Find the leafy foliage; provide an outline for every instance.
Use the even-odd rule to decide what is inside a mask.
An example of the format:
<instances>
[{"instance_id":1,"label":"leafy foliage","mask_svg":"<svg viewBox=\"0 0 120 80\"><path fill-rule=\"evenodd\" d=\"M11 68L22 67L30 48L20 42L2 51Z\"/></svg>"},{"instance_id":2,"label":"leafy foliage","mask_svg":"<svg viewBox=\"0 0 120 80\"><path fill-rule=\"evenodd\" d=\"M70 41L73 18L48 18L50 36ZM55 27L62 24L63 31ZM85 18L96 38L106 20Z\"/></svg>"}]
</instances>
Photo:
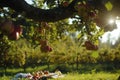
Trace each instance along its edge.
<instances>
[{"instance_id":1,"label":"leafy foliage","mask_svg":"<svg viewBox=\"0 0 120 80\"><path fill-rule=\"evenodd\" d=\"M101 26L105 23L103 22L107 23L103 20L100 24L102 25L100 26L98 25L97 20L100 20L98 15L102 15L99 10L95 9L93 6L89 5L87 1L85 0L83 1L78 1L78 3L76 3L74 7L76 11L75 16L69 19L66 19L55 22L48 22L50 23L45 22L33 21L35 20L28 19L24 17L25 13L19 14L9 8L1 8L0 11L0 60L0 65L4 67L8 65L8 67L24 67L24 68L29 66L34 67L37 65L43 65L45 64L49 66L51 64L74 64L78 67L79 64L83 64L87 63L91 64L98 63L111 63L115 65L119 63L120 61L120 51L119 47L110 50L106 49L102 50L99 46L99 39L104 32L103 28L104 29L108 30L112 30L115 28L109 29L108 27L102 28ZM60 0L60 3L56 2L56 0L36 0L36 2L34 2L33 6L37 6L40 8L52 8L56 6L59 7L66 7L70 4L64 5L64 2L68 1L68 3L73 2L70 0ZM18 39L12 40L9 37L9 31L11 34L11 30L8 29L8 27L12 27L11 26L10 24L5 31L3 31L2 26L3 28L2 24L6 24L6 20L11 20L9 21L13 23L13 25L22 25L23 30ZM108 10L108 11L112 9L112 3L109 2L105 5ZM118 68L119 68L119 65L113 67ZM90 42L88 43L86 45L86 42ZM72 23L69 22L71 21Z\"/></svg>"}]
</instances>

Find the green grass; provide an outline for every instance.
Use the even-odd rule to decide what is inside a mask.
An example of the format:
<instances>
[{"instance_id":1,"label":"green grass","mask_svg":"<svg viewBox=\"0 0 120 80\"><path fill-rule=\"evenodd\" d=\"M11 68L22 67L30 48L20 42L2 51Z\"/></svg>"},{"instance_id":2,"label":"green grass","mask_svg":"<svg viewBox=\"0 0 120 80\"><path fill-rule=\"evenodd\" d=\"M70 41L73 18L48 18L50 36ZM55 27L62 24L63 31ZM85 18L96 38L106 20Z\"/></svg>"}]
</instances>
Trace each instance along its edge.
<instances>
[{"instance_id":1,"label":"green grass","mask_svg":"<svg viewBox=\"0 0 120 80\"><path fill-rule=\"evenodd\" d=\"M71 73L63 74L66 76L62 78L52 79L48 79L51 80L117 80L117 79L119 75L119 73L108 73L104 72L94 73L80 74L76 72ZM0 77L0 80L9 80L14 76L2 76L4 77ZM24 80L26 79L21 79Z\"/></svg>"},{"instance_id":2,"label":"green grass","mask_svg":"<svg viewBox=\"0 0 120 80\"><path fill-rule=\"evenodd\" d=\"M12 76L2 76L4 77L0 77L0 80L11 80L12 78Z\"/></svg>"},{"instance_id":3,"label":"green grass","mask_svg":"<svg viewBox=\"0 0 120 80\"><path fill-rule=\"evenodd\" d=\"M95 73L89 74L91 73L85 74L71 73L66 74L64 78L60 78L56 79L56 80L117 80L117 79L119 75L118 73L113 74L115 73L109 73L101 72L99 73ZM51 80L55 80L55 79L49 79Z\"/></svg>"},{"instance_id":4,"label":"green grass","mask_svg":"<svg viewBox=\"0 0 120 80\"><path fill-rule=\"evenodd\" d=\"M62 78L52 79L48 79L51 80L117 80L117 79L120 75L120 69L117 69L113 71L106 71L101 69L101 67L98 67L102 70L98 71L95 69L91 69L88 71L87 69L90 67L88 66L84 66L84 68L81 68L80 66L79 72L74 72L76 71L72 72L70 72L63 74L66 76ZM21 68L15 68L17 69L13 68L15 69L7 69L7 73L5 76L3 73L2 77L0 74L0 80L11 80L14 76L16 73L23 72L23 69ZM38 67L32 68L27 68L27 72L31 72L30 73L40 70L43 70L47 69L47 66L42 66ZM50 67L51 71L50 71L51 73L54 69L56 67L51 65ZM5 72L3 71L1 67L0 72L1 73ZM21 79L24 80L26 79ZM65 67L64 68L65 70Z\"/></svg>"}]
</instances>

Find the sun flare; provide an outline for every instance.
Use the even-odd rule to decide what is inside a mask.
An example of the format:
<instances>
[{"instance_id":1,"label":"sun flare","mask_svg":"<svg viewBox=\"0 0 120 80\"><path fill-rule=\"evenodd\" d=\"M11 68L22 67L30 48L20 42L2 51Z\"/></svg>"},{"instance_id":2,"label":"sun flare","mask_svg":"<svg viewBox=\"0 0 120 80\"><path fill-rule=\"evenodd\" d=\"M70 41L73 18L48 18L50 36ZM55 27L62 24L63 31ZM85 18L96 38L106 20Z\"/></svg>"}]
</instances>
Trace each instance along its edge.
<instances>
[{"instance_id":1,"label":"sun flare","mask_svg":"<svg viewBox=\"0 0 120 80\"><path fill-rule=\"evenodd\" d=\"M108 22L110 23L108 24L113 24L115 22L117 26L117 29L113 30L114 31L105 32L103 36L102 35L103 39L102 37L102 42L107 42L108 40L108 35L109 37L109 38L112 44L114 45L120 36L120 17L117 16L115 20L114 19L110 19Z\"/></svg>"},{"instance_id":2,"label":"sun flare","mask_svg":"<svg viewBox=\"0 0 120 80\"><path fill-rule=\"evenodd\" d=\"M112 24L116 21L114 19L110 19L109 22L109 24Z\"/></svg>"}]
</instances>

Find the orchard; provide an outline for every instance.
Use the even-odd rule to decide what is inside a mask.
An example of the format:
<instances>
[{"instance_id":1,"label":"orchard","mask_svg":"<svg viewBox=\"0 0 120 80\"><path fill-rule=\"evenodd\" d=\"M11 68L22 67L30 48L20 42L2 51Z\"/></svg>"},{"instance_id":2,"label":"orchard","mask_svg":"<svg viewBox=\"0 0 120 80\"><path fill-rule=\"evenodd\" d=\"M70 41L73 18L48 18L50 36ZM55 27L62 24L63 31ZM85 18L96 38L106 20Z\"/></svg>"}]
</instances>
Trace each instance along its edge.
<instances>
[{"instance_id":1,"label":"orchard","mask_svg":"<svg viewBox=\"0 0 120 80\"><path fill-rule=\"evenodd\" d=\"M54 64L54 65L63 63L72 64L76 64L78 70L78 64L81 63L81 64L86 63L100 63L104 62L106 63L107 61L112 63L115 64L119 63L120 59L119 44L119 40L114 43L116 44L112 45L111 44L109 39L107 44L102 43L101 39L103 34L110 31L117 29L117 27L116 20L120 20L120 10L119 12L120 6L120 0L0 0L0 58L1 58L0 62L0 66L4 67L6 71L8 65L11 67L23 67L25 71L25 69L29 66L30 63L32 67L33 67L37 65L42 65L46 64L49 68L50 64ZM96 57L91 56L92 54L93 53L97 53L98 56ZM110 51L109 53L109 48L108 45L109 45L111 50L114 54L113 55ZM108 22L112 17L113 21ZM112 54L111 56L108 53ZM111 60L109 57L112 57ZM102 54L102 50L103 48L103 52ZM117 67L118 68L119 64Z\"/></svg>"},{"instance_id":2,"label":"orchard","mask_svg":"<svg viewBox=\"0 0 120 80\"><path fill-rule=\"evenodd\" d=\"M27 36L34 37L35 40L39 40L43 39L43 37L46 38L46 33L48 36L47 32L51 33L50 29L54 28L48 24L51 22L56 22L62 20L71 18L72 19L76 19L72 21L76 23L77 24L73 24L78 27L72 27L75 28L75 31L79 31L83 36L78 37L81 38L84 36L86 36L88 41L89 41L95 45L95 46L99 44L98 43L96 44L98 38L106 31L112 30L116 28L116 27L115 23L111 28L106 21L107 18L112 16L113 17L115 18L119 16L119 11L117 10L119 7L119 1L104 1L98 0L100 1L92 0L75 0L71 1L51 0L53 1L48 0L44 0L43 3L37 3L37 0L32 2L34 3L31 5L29 4L25 1L19 1L21 0L15 1L2 0L0 1L1 11L1 19L2 19L0 23L1 23L0 27L1 31L1 34L3 34L7 35L10 40L17 40L19 39L21 35L24 37L25 34L24 33L28 33L25 30L24 31L22 25L26 29L28 25L32 25L35 28L39 30L37 31L34 30L34 34L30 35L25 35ZM45 5L46 2L48 9L41 9L41 7ZM30 21L34 22L34 24L30 24ZM100 30L97 29L97 26L100 27ZM5 11L4 7L8 7ZM66 29L69 34L69 32L71 30L68 30ZM65 31L65 30L60 33L60 34ZM27 29L29 32L31 31ZM22 34L23 31L25 32ZM84 45L87 47L89 46ZM85 42L84 40L83 44ZM69 20L68 23L69 25ZM57 32L58 33L59 35L59 32ZM97 49L96 47L95 50ZM92 49L94 49L93 47ZM34 35L36 36L33 36ZM38 38L39 36L39 39Z\"/></svg>"}]
</instances>

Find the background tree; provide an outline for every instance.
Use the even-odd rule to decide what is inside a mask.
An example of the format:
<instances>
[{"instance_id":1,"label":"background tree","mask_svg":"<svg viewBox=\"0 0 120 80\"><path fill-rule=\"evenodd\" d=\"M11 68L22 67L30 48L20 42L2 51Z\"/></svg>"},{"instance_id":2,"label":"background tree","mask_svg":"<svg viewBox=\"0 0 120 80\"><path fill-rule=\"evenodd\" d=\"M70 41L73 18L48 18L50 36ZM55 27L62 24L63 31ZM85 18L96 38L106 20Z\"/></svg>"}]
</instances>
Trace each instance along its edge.
<instances>
[{"instance_id":1,"label":"background tree","mask_svg":"<svg viewBox=\"0 0 120 80\"><path fill-rule=\"evenodd\" d=\"M9 53L8 53L10 49L11 45L12 47L12 42L9 41L7 37L8 36L1 35L0 40L0 66L4 68L5 71L4 71L6 74L7 66L12 64L9 64L10 61L9 60L10 56L11 57Z\"/></svg>"}]
</instances>

